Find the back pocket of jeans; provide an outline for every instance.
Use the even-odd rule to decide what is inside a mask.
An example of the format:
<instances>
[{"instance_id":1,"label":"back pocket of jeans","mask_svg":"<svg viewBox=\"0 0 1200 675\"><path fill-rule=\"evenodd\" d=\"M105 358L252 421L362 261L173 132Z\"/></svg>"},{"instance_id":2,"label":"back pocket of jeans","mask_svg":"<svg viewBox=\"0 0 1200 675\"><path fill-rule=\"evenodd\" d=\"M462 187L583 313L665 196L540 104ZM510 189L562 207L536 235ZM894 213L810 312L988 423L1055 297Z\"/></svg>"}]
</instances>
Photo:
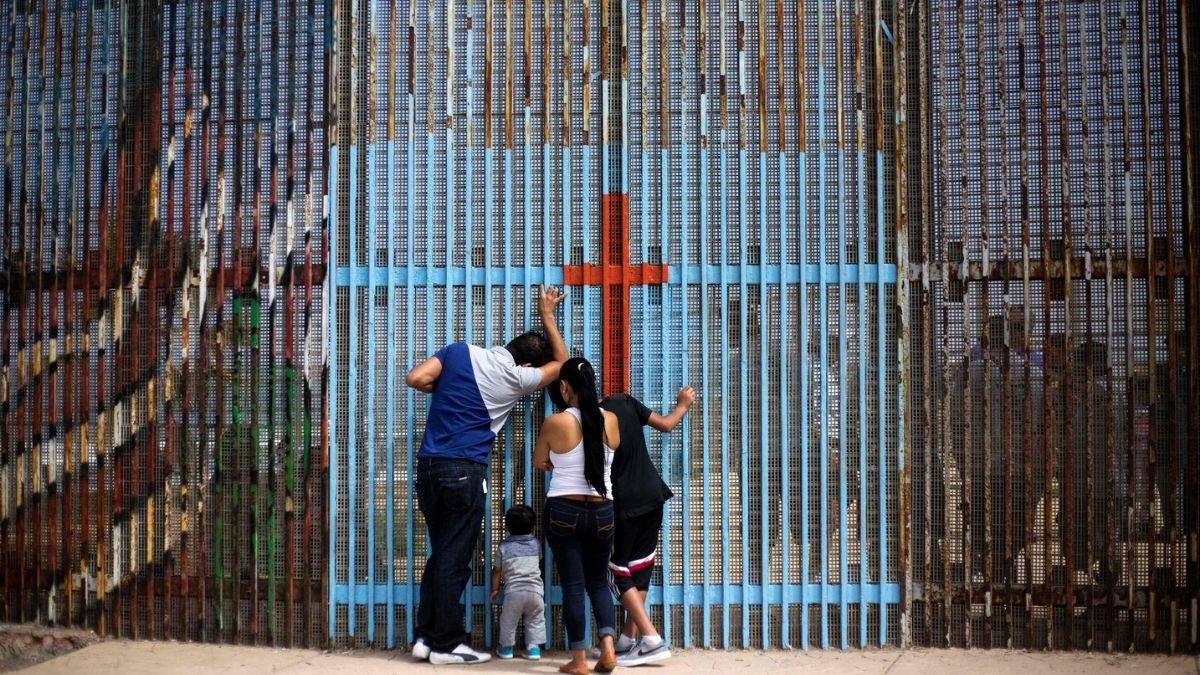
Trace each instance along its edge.
<instances>
[{"instance_id":1,"label":"back pocket of jeans","mask_svg":"<svg viewBox=\"0 0 1200 675\"><path fill-rule=\"evenodd\" d=\"M552 506L548 509L547 516L547 530L549 534L560 537L568 537L574 535L577 529L579 520L579 513L564 509L556 508Z\"/></svg>"}]
</instances>

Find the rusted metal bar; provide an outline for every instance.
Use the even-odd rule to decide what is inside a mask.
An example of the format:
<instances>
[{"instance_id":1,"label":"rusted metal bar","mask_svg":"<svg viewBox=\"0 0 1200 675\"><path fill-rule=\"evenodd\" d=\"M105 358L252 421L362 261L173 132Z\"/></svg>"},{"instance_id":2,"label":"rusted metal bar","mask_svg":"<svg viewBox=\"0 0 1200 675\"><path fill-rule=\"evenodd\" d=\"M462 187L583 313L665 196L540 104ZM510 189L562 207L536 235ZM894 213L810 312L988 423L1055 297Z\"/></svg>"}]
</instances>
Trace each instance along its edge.
<instances>
[{"instance_id":1,"label":"rusted metal bar","mask_svg":"<svg viewBox=\"0 0 1200 675\"><path fill-rule=\"evenodd\" d=\"M1051 405L1050 350L1046 348L1050 345L1051 305L1054 298L1049 277L1043 272L1042 285L1043 302L1042 311L1043 328L1046 333L1043 351L1044 364L1042 371L1042 409L1044 413L1042 444L1044 470L1042 504L1043 526L1043 582L1048 588L1053 585L1053 551L1054 519L1053 506L1055 475L1054 453L1051 444L1052 426L1055 416ZM1050 200L1048 183L1050 179L1047 90L1048 86L1046 55L1046 13L1045 0L1038 0L1038 49L1040 144L1041 214L1041 258L1048 261L1051 257ZM1046 650L1053 649L1054 641L1053 608L1049 608L1046 623Z\"/></svg>"},{"instance_id":2,"label":"rusted metal bar","mask_svg":"<svg viewBox=\"0 0 1200 675\"><path fill-rule=\"evenodd\" d=\"M992 478L992 346L988 332L991 308L989 300L989 284L983 284L980 289L983 322L977 329L983 353L983 496L984 530L982 560L982 578L984 586L991 586L994 578L992 547L992 513L993 509ZM992 253L989 217L989 196L988 187L991 180L988 170L988 120L984 49L985 24L983 6L976 9L976 63L978 83L977 99L979 120L980 147L986 150L979 154L980 174L980 187L979 208L981 227L982 262L985 274L990 271ZM988 593L983 615L984 645L988 648L993 647L991 597ZM968 344L967 351L968 364L967 387L972 388L969 367L970 349ZM967 433L967 453L971 452L973 438ZM964 295L964 308L968 308L968 295ZM969 430L972 419L968 410L967 422ZM964 246L964 257L968 257L968 247Z\"/></svg>"},{"instance_id":3,"label":"rusted metal bar","mask_svg":"<svg viewBox=\"0 0 1200 675\"><path fill-rule=\"evenodd\" d=\"M1197 156L1200 133L1196 127L1198 119L1194 109L1192 82L1193 68L1200 56L1197 52L1198 25L1194 4L1182 0L1178 3L1183 123L1183 160L1185 249L1189 265L1186 286L1187 379L1189 410L1187 421L1189 438L1186 456L1190 458L1187 468L1187 493L1189 500L1185 500L1187 531L1187 581L1189 601L1190 647L1196 649L1200 614L1200 501L1200 475L1195 458L1200 455L1200 329L1196 326L1200 320L1200 287L1197 280L1197 252L1200 247L1197 224L1200 219L1197 202L1196 183L1200 174Z\"/></svg>"},{"instance_id":4,"label":"rusted metal bar","mask_svg":"<svg viewBox=\"0 0 1200 675\"><path fill-rule=\"evenodd\" d=\"M1086 520L1083 541L1086 550L1085 569L1088 591L1095 598L1096 590L1095 559L1093 541L1095 534L1095 512L1098 504L1094 483L1095 467L1093 447L1095 441L1093 431L1093 357L1089 347L1083 362L1084 389L1083 408L1084 417L1085 487ZM1080 71L1082 132L1081 136L1082 158L1083 249L1085 262L1092 258L1091 182L1089 147L1090 135L1089 106L1089 78L1087 50L1083 49L1079 57ZM1084 283L1084 319L1085 345L1092 345L1093 321L1092 281L1089 274ZM1086 645L1089 650L1094 648L1096 632L1095 609L1091 604L1085 607ZM1079 30L1086 35L1088 31L1086 5L1079 5ZM1072 527L1067 532L1073 545L1076 538L1076 531ZM1074 582L1074 557L1067 561ZM1060 61L1065 61L1065 45L1061 45ZM1074 612L1068 610L1068 620L1074 623ZM1075 501L1071 498L1068 508L1074 510ZM1074 409L1074 402L1068 400L1069 409Z\"/></svg>"},{"instance_id":5,"label":"rusted metal bar","mask_svg":"<svg viewBox=\"0 0 1200 675\"><path fill-rule=\"evenodd\" d=\"M1152 645L1157 639L1158 598L1160 591L1157 575L1158 563L1158 534L1155 527L1152 507L1157 479L1157 463L1158 439L1157 435L1158 395L1156 362L1158 357L1157 338L1157 280L1149 279L1147 285L1147 338L1148 434L1146 467L1147 495L1147 537L1149 544L1149 563L1150 575L1148 599L1148 640ZM1145 163L1143 214L1146 254L1153 267L1157 254L1154 229L1153 163L1149 156L1150 146L1150 124L1149 9L1147 0L1141 0L1139 4L1139 19L1140 29L1142 130L1145 130L1144 145L1147 155ZM1132 361L1137 358L1131 353L1126 356Z\"/></svg>"},{"instance_id":6,"label":"rusted metal bar","mask_svg":"<svg viewBox=\"0 0 1200 675\"><path fill-rule=\"evenodd\" d=\"M951 416L949 412L952 371L949 340L950 332L948 312L941 308L941 363L943 381L941 390L939 410L941 417L941 489L943 497L942 512L943 529L941 543L943 601L942 605L945 636L943 646L952 647L951 636L953 621L952 606L953 582L951 571L951 538L953 510L948 503L949 487L954 480L947 466L953 452L951 426ZM945 231L945 224L949 222L947 217L949 182L946 171L948 150L946 105L939 106L937 135L939 139L937 162L940 179L938 199L938 222L942 223L942 230L934 232L941 235L942 261L949 265L951 257L950 238ZM938 19L939 33L938 42L944 44L947 36L946 17L942 16ZM945 72L947 68L945 50L941 50L940 72ZM942 285L942 300L946 299L947 287Z\"/></svg>"},{"instance_id":7,"label":"rusted metal bar","mask_svg":"<svg viewBox=\"0 0 1200 675\"><path fill-rule=\"evenodd\" d=\"M954 448L956 468L960 475L959 501L947 508L958 517L962 539L957 543L961 548L963 584L968 590L974 588L973 503L973 417L974 395L971 385L971 364L970 295L964 287L958 300L962 303L962 361L961 365L963 400L962 435L952 434L949 441L953 446L961 443L962 463L957 456L958 448ZM954 243L958 248L958 254L964 264L968 257L970 231L966 209L969 202L968 156L966 131L968 106L966 74L967 66L965 39L965 0L956 0L955 16L957 41L959 110L958 115L958 138L960 161L959 188L964 195L963 205L958 214L960 231L952 232L947 221L947 264L953 263ZM964 608L964 646L968 649L973 647L972 607L968 603ZM948 356L947 369L952 364ZM950 406L945 413L950 416Z\"/></svg>"},{"instance_id":8,"label":"rusted metal bar","mask_svg":"<svg viewBox=\"0 0 1200 675\"><path fill-rule=\"evenodd\" d=\"M1023 409L1022 413L1023 453L1024 554L1023 559L1025 584L1031 584L1033 571L1032 567L1034 512L1032 496L1033 439L1032 430L1031 362L1032 342L1030 260L1031 199L1030 184L1028 118L1026 71L1027 54L1024 15L1024 0L1017 0L1018 32L1018 59L1021 75L1019 79L1019 142L1021 198L1021 231L1023 342ZM1033 649L1033 621L1030 598L1027 592L1025 607L1025 648Z\"/></svg>"},{"instance_id":9,"label":"rusted metal bar","mask_svg":"<svg viewBox=\"0 0 1200 675\"><path fill-rule=\"evenodd\" d=\"M1014 542L1013 503L1013 452L1011 359L1008 355L1009 344L997 345L1006 354L1001 365L1002 419L1003 471L1001 504L1004 538L1003 545L1004 555L1001 573L1008 598L1013 599L1013 582L1016 575L1013 546ZM1008 131L1008 86L1007 53L1008 47L1007 16L1004 0L996 0L996 13L998 30L997 67L1000 74L998 81L999 133L1000 155L1000 197L1002 232L1002 264L1006 265L1011 261L1012 245L1010 236L1012 217L1009 192ZM1013 649L1015 645L1015 603L1004 603L1005 648ZM1003 302L1003 320L1007 323L1009 315L1010 281L1006 276L1002 284Z\"/></svg>"},{"instance_id":10,"label":"rusted metal bar","mask_svg":"<svg viewBox=\"0 0 1200 675\"><path fill-rule=\"evenodd\" d=\"M1133 363L1133 289L1132 276L1127 266L1125 274L1125 314L1124 339L1126 412L1126 432L1127 444L1125 468L1125 477L1128 484L1125 513L1125 544L1123 574L1127 583L1129 601L1126 611L1127 621L1133 621L1137 604L1133 591L1136 580L1134 565L1136 555L1134 525L1136 521L1136 486L1133 481L1135 460L1134 443L1136 393L1132 369ZM1126 6L1123 2L1120 9L1122 92L1122 156L1126 159L1123 163L1123 188L1125 260L1129 262L1133 258L1131 161L1129 96L1128 85L1129 74L1128 57L1129 30Z\"/></svg>"},{"instance_id":11,"label":"rusted metal bar","mask_svg":"<svg viewBox=\"0 0 1200 675\"><path fill-rule=\"evenodd\" d=\"M933 301L928 281L922 281L919 291L922 331L923 451L924 471L922 493L924 498L923 511L923 597L930 598L933 592L932 523L932 504L934 433L936 420L933 407L934 398L930 393L933 389ZM918 61L920 97L920 136L921 156L927 158L933 157L933 118L930 103L932 82L930 74L931 66L930 49L931 19L927 2L918 2ZM933 228L931 215L934 211L932 159L921 161L921 214L926 223L922 224L919 260L926 265L933 259L930 243ZM922 602L924 613L924 634L921 642L927 646L933 646L933 604L930 599Z\"/></svg>"},{"instance_id":12,"label":"rusted metal bar","mask_svg":"<svg viewBox=\"0 0 1200 675\"><path fill-rule=\"evenodd\" d=\"M896 336L899 377L897 385L897 400L901 416L900 425L901 440L898 444L899 519L897 561L901 595L899 606L900 648L912 647L914 638L912 601L914 589L912 553L912 527L914 516L911 481L912 441L914 437L915 407L910 400L912 388L912 330L911 286L904 276L898 279L896 288L899 319ZM909 35L907 1L893 4L893 21L896 27L893 68L893 92L895 109L894 140L896 262L901 269L909 263L909 188L908 127L911 122L908 116L908 89L909 69L907 48ZM883 149L883 109L881 96L876 110L877 144ZM879 78L884 74L880 45L877 49L876 67ZM881 19L881 6L876 0L876 43ZM801 111L799 135L803 151L804 119ZM925 122L922 115L918 115L915 121L923 126ZM797 33L803 35L803 24ZM887 579L881 574L881 582Z\"/></svg>"},{"instance_id":13,"label":"rusted metal bar","mask_svg":"<svg viewBox=\"0 0 1200 675\"><path fill-rule=\"evenodd\" d=\"M1167 279L1156 279L1150 295L1155 293L1160 282L1164 287L1167 304L1167 356L1168 360L1166 416L1170 429L1165 440L1170 491L1167 499L1165 523L1169 544L1170 590L1170 627L1169 650L1173 655L1177 650L1179 608L1175 592L1179 571L1177 567L1180 561L1178 542L1178 501L1179 483L1177 460L1178 419L1177 415L1178 381L1176 309L1176 292L1174 205L1172 151L1173 140L1172 127L1176 116L1171 114L1172 88L1170 84L1167 51L1167 1L1159 0L1158 20L1160 104L1162 130L1164 225L1165 250ZM1156 341L1150 340L1151 349L1156 350ZM1187 54L1179 54L1180 59L1187 59ZM1152 479L1157 481L1157 474Z\"/></svg>"},{"instance_id":14,"label":"rusted metal bar","mask_svg":"<svg viewBox=\"0 0 1200 675\"><path fill-rule=\"evenodd\" d=\"M1064 558L1065 580L1067 595L1064 643L1067 650L1073 647L1075 615L1074 592L1074 481L1075 463L1072 429L1074 408L1072 398L1072 376L1070 364L1072 279L1070 275L1064 275L1062 295L1064 323L1062 365L1063 438L1062 457L1063 491L1060 500L1060 512L1064 514L1064 522L1060 531ZM1059 113L1059 158L1062 187L1061 201L1062 257L1064 264L1072 258L1070 168L1068 145L1069 134L1066 113ZM1066 108L1068 104L1068 74L1066 56L1066 9L1060 5L1058 14L1059 36L1058 47L1059 87L1060 105Z\"/></svg>"},{"instance_id":15,"label":"rusted metal bar","mask_svg":"<svg viewBox=\"0 0 1200 675\"><path fill-rule=\"evenodd\" d=\"M1105 279L1105 356L1104 373L1105 395L1105 451L1106 455L1104 560L1100 567L1106 598L1105 632L1107 636L1106 651L1112 651L1115 646L1117 572L1116 543L1118 536L1118 524L1116 511L1117 465L1114 439L1116 411L1114 397L1113 361L1114 337L1114 273L1112 269L1114 236L1113 231L1112 159L1110 99L1110 59L1108 39L1109 31L1107 3L1099 3L1100 27L1100 61L1102 134L1105 140L1103 156L1104 204L1103 208Z\"/></svg>"}]
</instances>

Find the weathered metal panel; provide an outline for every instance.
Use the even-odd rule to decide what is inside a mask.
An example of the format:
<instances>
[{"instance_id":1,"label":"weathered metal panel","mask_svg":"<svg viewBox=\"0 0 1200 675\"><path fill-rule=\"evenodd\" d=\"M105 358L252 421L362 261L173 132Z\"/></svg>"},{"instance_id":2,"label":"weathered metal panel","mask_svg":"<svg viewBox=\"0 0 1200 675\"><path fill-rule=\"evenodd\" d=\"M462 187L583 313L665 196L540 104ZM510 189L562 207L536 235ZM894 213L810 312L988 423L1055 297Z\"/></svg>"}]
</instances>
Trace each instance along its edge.
<instances>
[{"instance_id":1,"label":"weathered metal panel","mask_svg":"<svg viewBox=\"0 0 1200 675\"><path fill-rule=\"evenodd\" d=\"M321 644L325 632L313 619L323 606L319 543L324 510L321 447L323 421L324 139L324 7L296 1L183 3L45 1L3 3L0 104L4 136L3 324L0 455L0 614L8 621L40 621L83 626L118 636L285 645Z\"/></svg>"}]
</instances>

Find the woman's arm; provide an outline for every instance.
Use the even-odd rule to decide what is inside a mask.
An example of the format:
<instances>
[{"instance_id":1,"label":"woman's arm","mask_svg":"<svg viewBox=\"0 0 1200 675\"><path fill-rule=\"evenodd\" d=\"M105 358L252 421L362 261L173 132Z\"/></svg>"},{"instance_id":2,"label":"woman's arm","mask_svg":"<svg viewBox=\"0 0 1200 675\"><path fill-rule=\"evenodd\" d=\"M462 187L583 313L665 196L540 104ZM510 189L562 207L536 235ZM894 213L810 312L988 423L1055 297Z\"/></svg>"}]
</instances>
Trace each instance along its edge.
<instances>
[{"instance_id":1,"label":"woman's arm","mask_svg":"<svg viewBox=\"0 0 1200 675\"><path fill-rule=\"evenodd\" d=\"M535 444L532 459L533 467L546 471L553 470L550 461L550 456L552 441L557 439L561 425L561 416L563 412L546 418Z\"/></svg>"}]
</instances>

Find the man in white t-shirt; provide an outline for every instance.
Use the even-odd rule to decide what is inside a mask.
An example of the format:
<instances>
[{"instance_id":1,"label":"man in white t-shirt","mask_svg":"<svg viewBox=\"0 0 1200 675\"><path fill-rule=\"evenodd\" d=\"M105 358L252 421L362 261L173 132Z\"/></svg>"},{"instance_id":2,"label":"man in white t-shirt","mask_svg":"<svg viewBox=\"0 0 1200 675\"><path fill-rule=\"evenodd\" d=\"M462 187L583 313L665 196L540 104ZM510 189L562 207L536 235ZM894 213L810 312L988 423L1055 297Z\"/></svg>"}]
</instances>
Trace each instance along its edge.
<instances>
[{"instance_id":1,"label":"man in white t-shirt","mask_svg":"<svg viewBox=\"0 0 1200 675\"><path fill-rule=\"evenodd\" d=\"M484 514L488 460L493 443L517 401L557 380L561 366L569 356L553 315L565 296L552 288L539 290L538 308L546 333L525 333L504 346L486 349L463 343L449 344L406 374L407 385L432 396L425 429L417 456L416 495L426 521L431 552L422 576L413 655L419 659L429 658L433 664L482 663L491 655L473 650L468 643L460 597L470 576L470 564Z\"/></svg>"}]
</instances>

